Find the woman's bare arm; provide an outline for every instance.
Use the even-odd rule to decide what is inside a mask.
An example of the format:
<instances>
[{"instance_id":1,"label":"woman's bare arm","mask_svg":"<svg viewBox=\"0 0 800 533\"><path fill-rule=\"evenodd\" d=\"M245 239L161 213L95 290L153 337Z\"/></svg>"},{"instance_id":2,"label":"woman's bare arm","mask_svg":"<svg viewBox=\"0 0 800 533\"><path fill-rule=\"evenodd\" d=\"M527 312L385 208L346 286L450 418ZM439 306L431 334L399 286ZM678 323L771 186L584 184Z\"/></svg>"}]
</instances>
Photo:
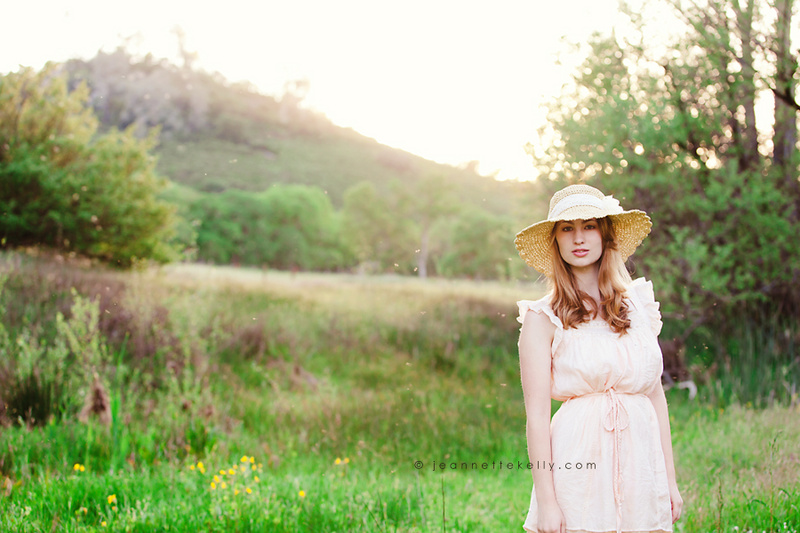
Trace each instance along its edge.
<instances>
[{"instance_id":1,"label":"woman's bare arm","mask_svg":"<svg viewBox=\"0 0 800 533\"><path fill-rule=\"evenodd\" d=\"M683 502L677 486L672 447L671 440L671 434L667 403L662 384L660 380L648 395L655 409L660 430L660 436L662 448L664 456L672 506L672 519L673 523L680 518Z\"/></svg>"},{"instance_id":2,"label":"woman's bare arm","mask_svg":"<svg viewBox=\"0 0 800 533\"><path fill-rule=\"evenodd\" d=\"M546 315L528 310L524 318L518 345L519 349L521 379L527 418L526 430L529 460L534 466L543 462L550 466L552 459L550 432L551 398L551 349L555 328ZM537 501L540 507L556 504L556 500L552 473L549 468L533 468L533 478Z\"/></svg>"}]
</instances>

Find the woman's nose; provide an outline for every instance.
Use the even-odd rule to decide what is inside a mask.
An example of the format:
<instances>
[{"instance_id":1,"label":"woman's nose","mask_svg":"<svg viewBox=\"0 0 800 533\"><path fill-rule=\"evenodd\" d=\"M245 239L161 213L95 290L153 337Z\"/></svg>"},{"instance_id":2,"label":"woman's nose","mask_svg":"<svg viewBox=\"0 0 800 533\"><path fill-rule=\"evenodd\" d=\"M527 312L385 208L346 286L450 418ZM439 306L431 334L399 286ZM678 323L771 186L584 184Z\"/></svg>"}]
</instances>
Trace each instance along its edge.
<instances>
[{"instance_id":1,"label":"woman's nose","mask_svg":"<svg viewBox=\"0 0 800 533\"><path fill-rule=\"evenodd\" d=\"M573 232L574 234L574 242L575 244L579 244L584 242L583 232L581 230L577 229Z\"/></svg>"}]
</instances>

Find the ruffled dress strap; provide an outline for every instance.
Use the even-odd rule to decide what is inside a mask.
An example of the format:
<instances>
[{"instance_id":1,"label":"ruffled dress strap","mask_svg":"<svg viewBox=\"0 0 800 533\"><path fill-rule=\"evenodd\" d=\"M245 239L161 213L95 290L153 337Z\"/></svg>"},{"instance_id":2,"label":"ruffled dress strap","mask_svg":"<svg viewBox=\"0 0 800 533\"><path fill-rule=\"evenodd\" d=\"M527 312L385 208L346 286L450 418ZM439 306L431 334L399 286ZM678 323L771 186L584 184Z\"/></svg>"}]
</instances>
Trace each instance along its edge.
<instances>
[{"instance_id":1,"label":"ruffled dress strap","mask_svg":"<svg viewBox=\"0 0 800 533\"><path fill-rule=\"evenodd\" d=\"M522 324L527 311L531 310L538 313L544 313L555 326L554 336L551 347L551 353L555 354L556 350L562 341L563 335L563 325L560 319L556 316L549 303L549 295L535 301L527 300L522 300L517 302L519 309L519 315L516 320Z\"/></svg>"},{"instance_id":2,"label":"ruffled dress strap","mask_svg":"<svg viewBox=\"0 0 800 533\"><path fill-rule=\"evenodd\" d=\"M658 336L662 328L662 323L660 309L660 303L655 300L653 285L651 281L641 277L632 281L628 287L628 294L635 306L647 316L650 324L650 328L654 335Z\"/></svg>"}]
</instances>

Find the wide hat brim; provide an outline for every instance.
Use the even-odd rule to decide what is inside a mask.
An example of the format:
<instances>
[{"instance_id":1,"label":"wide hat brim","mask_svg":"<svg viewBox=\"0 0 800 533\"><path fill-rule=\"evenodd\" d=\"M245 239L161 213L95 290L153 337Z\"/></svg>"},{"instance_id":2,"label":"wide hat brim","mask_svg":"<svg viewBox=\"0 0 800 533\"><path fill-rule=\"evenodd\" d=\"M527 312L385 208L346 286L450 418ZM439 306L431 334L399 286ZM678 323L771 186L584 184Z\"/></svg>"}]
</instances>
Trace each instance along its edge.
<instances>
[{"instance_id":1,"label":"wide hat brim","mask_svg":"<svg viewBox=\"0 0 800 533\"><path fill-rule=\"evenodd\" d=\"M580 205L565 210L557 216L531 225L516 234L515 245L522 259L530 266L550 277L553 271L552 260L552 253L550 248L552 227L559 221L578 220L587 220L593 218L610 218L614 225L619 253L624 261L628 259L651 231L652 222L646 213L636 209L614 214L608 214L595 207Z\"/></svg>"}]
</instances>

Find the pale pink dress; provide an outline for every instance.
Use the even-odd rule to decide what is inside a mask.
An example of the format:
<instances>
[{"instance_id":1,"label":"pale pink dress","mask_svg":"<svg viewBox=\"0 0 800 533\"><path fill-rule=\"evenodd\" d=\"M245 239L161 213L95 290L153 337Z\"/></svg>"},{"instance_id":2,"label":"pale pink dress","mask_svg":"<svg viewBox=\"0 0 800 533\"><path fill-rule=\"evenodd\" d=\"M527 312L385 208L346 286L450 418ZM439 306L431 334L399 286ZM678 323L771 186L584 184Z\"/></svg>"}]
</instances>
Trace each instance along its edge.
<instances>
[{"instance_id":1,"label":"pale pink dress","mask_svg":"<svg viewBox=\"0 0 800 533\"><path fill-rule=\"evenodd\" d=\"M652 403L646 395L659 383L663 368L662 355L657 340L662 323L651 282L640 278L633 281L626 292L631 326L625 335L616 335L605 321L597 319L566 330L549 305L549 295L538 301L518 301L521 323L528 309L546 314L556 327L552 347L551 398L563 402L550 423L554 490L569 532L672 532L671 508L665 462L656 413ZM538 509L534 486L528 514L523 526L526 531L537 532ZM531 458L534 468L543 466L544 461Z\"/></svg>"}]
</instances>

